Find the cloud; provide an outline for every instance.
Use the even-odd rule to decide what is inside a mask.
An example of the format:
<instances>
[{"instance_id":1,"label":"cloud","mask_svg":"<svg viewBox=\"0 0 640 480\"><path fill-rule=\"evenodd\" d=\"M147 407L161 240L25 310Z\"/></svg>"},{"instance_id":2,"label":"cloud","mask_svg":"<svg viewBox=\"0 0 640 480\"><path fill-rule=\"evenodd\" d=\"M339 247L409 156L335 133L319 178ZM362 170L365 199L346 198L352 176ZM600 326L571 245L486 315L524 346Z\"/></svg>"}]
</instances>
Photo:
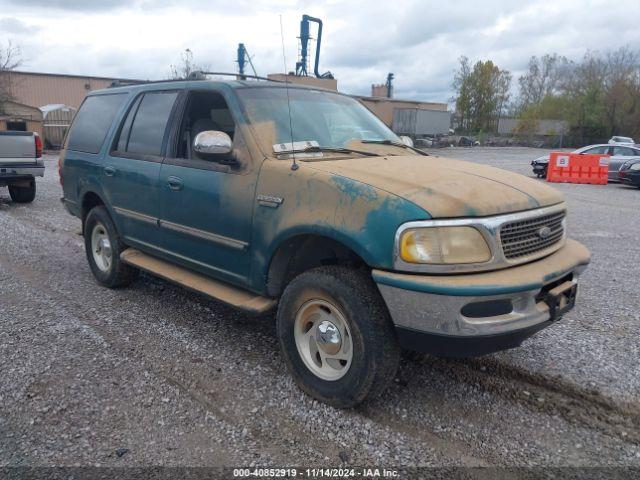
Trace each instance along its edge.
<instances>
[{"instance_id":1,"label":"cloud","mask_svg":"<svg viewBox=\"0 0 640 480\"><path fill-rule=\"evenodd\" d=\"M10 7L24 7L28 2L28 7L40 10L45 9L76 10L86 12L92 12L104 10L109 10L130 5L132 1L126 0L38 0L30 0L26 2L23 0L4 0L0 5L4 4Z\"/></svg>"},{"instance_id":2,"label":"cloud","mask_svg":"<svg viewBox=\"0 0 640 480\"><path fill-rule=\"evenodd\" d=\"M602 51L626 45L640 45L640 30L636 26L640 11L638 0L620 0L614 3L598 0L585 3L577 0L536 0L529 2L502 0L441 2L418 0L396 0L389 2L322 0L313 1L237 0L231 8L226 0L104 0L97 2L85 0L0 0L0 5L11 5L11 16L0 19L0 43L15 34L27 60L25 67L30 70L150 79L167 77L169 64L175 64L186 47L192 49L196 63L209 66L213 70L236 71L236 45L243 41L250 52L259 75L283 71L282 44L279 21L282 15L287 70L293 70L298 53L297 42L300 18L303 13L322 18L324 25L319 71L331 70L338 79L340 89L349 93L368 94L372 83L383 83L388 72L395 73L395 96L446 102L452 96L451 83L460 56L465 55L472 61L492 59L502 68L513 72L515 87L531 56L554 52L579 60L588 49ZM315 46L312 42L311 71Z\"/></svg>"},{"instance_id":3,"label":"cloud","mask_svg":"<svg viewBox=\"0 0 640 480\"><path fill-rule=\"evenodd\" d=\"M33 31L33 28L28 26L23 22L18 19L10 17L0 18L0 30L14 35L20 35L34 32Z\"/></svg>"}]
</instances>

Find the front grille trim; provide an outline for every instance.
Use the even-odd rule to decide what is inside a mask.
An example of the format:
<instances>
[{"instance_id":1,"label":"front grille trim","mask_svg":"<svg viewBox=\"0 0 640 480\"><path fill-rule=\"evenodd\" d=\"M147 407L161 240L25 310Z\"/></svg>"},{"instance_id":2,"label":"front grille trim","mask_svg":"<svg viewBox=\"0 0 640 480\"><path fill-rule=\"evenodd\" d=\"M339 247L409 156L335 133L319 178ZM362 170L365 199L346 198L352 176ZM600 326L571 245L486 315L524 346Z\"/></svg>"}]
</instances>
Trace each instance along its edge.
<instances>
[{"instance_id":1,"label":"front grille trim","mask_svg":"<svg viewBox=\"0 0 640 480\"><path fill-rule=\"evenodd\" d=\"M543 252L553 247L564 240L566 211L557 212L528 219L516 220L504 223L500 228L500 244L502 248L505 259L509 261L513 261ZM545 238L539 237L538 232L542 227L550 227L550 234Z\"/></svg>"}]
</instances>

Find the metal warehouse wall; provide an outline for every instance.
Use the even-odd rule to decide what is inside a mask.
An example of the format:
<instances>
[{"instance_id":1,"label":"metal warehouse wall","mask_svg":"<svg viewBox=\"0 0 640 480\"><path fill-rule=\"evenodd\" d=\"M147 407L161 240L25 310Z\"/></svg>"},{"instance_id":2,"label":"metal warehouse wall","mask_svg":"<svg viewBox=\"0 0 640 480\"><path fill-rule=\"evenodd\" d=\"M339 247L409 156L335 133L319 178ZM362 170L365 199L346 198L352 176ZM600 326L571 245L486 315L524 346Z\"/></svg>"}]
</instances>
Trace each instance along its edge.
<instances>
[{"instance_id":1,"label":"metal warehouse wall","mask_svg":"<svg viewBox=\"0 0 640 480\"><path fill-rule=\"evenodd\" d=\"M451 115L449 111L431 110L411 108L409 109L395 109L393 116L393 131L398 134L413 136L445 134L449 131L451 120Z\"/></svg>"},{"instance_id":2,"label":"metal warehouse wall","mask_svg":"<svg viewBox=\"0 0 640 480\"><path fill-rule=\"evenodd\" d=\"M537 121L537 129L534 133L538 135L557 135L567 133L569 129L568 126L568 122L563 120L545 119L541 119ZM517 127L520 120L516 118L503 118L505 117L499 119L498 126L498 134L505 135L513 134Z\"/></svg>"},{"instance_id":3,"label":"metal warehouse wall","mask_svg":"<svg viewBox=\"0 0 640 480\"><path fill-rule=\"evenodd\" d=\"M426 102L422 102L406 100L402 100L374 97L354 96L358 100L383 121L390 129L393 125L394 111L398 109L408 109L410 108L422 110L430 110L447 111L447 103Z\"/></svg>"},{"instance_id":4,"label":"metal warehouse wall","mask_svg":"<svg viewBox=\"0 0 640 480\"><path fill-rule=\"evenodd\" d=\"M22 72L3 72L2 75L9 75L12 93L16 102L36 107L40 107L49 104L65 104L74 108L78 108L86 95L89 91L108 87L116 79L94 77Z\"/></svg>"}]
</instances>

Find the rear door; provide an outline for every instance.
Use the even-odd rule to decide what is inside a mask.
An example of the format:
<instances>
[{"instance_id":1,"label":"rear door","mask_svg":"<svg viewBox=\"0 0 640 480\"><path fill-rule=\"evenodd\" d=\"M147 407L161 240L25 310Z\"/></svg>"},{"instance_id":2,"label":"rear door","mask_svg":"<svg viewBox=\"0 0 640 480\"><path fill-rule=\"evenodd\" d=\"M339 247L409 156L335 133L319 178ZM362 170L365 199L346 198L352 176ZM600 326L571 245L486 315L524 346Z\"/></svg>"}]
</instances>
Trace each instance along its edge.
<instances>
[{"instance_id":1,"label":"rear door","mask_svg":"<svg viewBox=\"0 0 640 480\"><path fill-rule=\"evenodd\" d=\"M116 215L118 226L127 243L145 250L158 249L160 242L158 221L160 215L159 192L159 174L166 146L169 121L179 94L179 90L163 90L161 91L147 91L138 95L130 105L127 113L124 117L109 152L103 163L103 182L110 195L111 203Z\"/></svg>"}]
</instances>

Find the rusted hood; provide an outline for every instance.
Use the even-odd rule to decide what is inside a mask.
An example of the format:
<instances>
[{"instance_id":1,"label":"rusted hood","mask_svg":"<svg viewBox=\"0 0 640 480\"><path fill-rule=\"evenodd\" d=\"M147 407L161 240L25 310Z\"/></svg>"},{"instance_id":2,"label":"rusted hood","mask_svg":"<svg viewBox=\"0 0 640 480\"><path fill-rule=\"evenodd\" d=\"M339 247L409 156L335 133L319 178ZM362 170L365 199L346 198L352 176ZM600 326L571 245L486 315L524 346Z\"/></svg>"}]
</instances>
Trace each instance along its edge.
<instances>
[{"instance_id":1,"label":"rusted hood","mask_svg":"<svg viewBox=\"0 0 640 480\"><path fill-rule=\"evenodd\" d=\"M352 159L309 162L305 166L362 182L405 198L423 208L434 218L443 218L473 216L484 216L521 211L556 204L564 201L561 193L537 180L496 168L453 159L429 156L389 156L387 157L368 157Z\"/></svg>"}]
</instances>

